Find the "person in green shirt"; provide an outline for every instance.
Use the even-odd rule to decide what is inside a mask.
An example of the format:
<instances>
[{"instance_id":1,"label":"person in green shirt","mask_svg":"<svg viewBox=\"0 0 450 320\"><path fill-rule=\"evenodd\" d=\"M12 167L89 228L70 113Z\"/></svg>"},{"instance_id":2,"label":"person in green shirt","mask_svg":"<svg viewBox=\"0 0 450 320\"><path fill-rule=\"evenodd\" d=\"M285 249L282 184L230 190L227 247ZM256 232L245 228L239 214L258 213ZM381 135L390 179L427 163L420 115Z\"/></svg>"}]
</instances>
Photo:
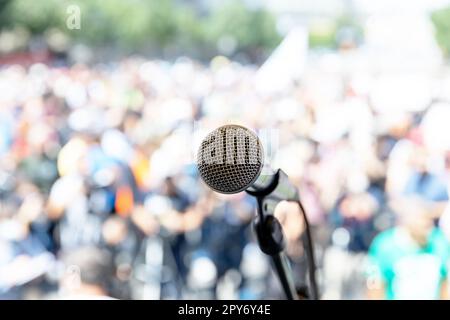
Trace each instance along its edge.
<instances>
[{"instance_id":1,"label":"person in green shirt","mask_svg":"<svg viewBox=\"0 0 450 320\"><path fill-rule=\"evenodd\" d=\"M397 199L392 202L392 207L397 214L397 225L381 233L375 237L369 249L369 264L367 276L368 297L374 299L442 299L448 297L447 281L449 250L448 241L443 232L434 225L431 205L423 200L415 197Z\"/></svg>"}]
</instances>

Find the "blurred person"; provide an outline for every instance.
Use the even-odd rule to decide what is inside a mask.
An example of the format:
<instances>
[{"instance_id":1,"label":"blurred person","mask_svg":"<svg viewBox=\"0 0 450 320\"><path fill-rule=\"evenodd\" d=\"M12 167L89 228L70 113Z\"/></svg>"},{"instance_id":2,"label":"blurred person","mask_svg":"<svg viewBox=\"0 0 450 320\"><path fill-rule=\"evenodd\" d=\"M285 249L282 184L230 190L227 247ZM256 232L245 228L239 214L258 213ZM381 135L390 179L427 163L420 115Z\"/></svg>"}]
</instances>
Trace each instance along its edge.
<instances>
[{"instance_id":1,"label":"blurred person","mask_svg":"<svg viewBox=\"0 0 450 320\"><path fill-rule=\"evenodd\" d=\"M324 291L324 298L329 299L354 299L360 297L364 294L364 265L367 258L367 252L373 238L378 232L375 225L375 217L379 208L377 201L369 192L362 192L360 193L346 193L338 202L335 209L330 213L329 220L329 225L333 228L330 237L331 242L328 248L325 249L324 258L324 281L327 285Z\"/></svg>"},{"instance_id":2,"label":"blurred person","mask_svg":"<svg viewBox=\"0 0 450 320\"><path fill-rule=\"evenodd\" d=\"M439 202L445 202L449 199L447 191L447 187L445 179L443 175L439 175L430 171L428 168L429 155L427 149L422 145L416 145L410 159L411 163L412 171L405 187L404 194L407 195L419 195L430 201Z\"/></svg>"},{"instance_id":3,"label":"blurred person","mask_svg":"<svg viewBox=\"0 0 450 320\"><path fill-rule=\"evenodd\" d=\"M111 280L111 293L116 297L122 299L130 299L132 295L130 284L130 279L132 271L132 265L137 255L138 247L138 239L134 228L128 221L121 217L114 214L102 223L102 238L101 247L108 251L111 256L114 272L114 276Z\"/></svg>"},{"instance_id":4,"label":"blurred person","mask_svg":"<svg viewBox=\"0 0 450 320\"><path fill-rule=\"evenodd\" d=\"M387 128L381 132L381 138L383 140L378 142L378 153L381 159L385 161L386 165L386 193L393 196L397 196L402 193L411 173L411 164L410 160L414 150L414 142L408 138L408 133L411 129L413 117L410 113L396 113L387 115L379 118L380 126L386 126Z\"/></svg>"},{"instance_id":5,"label":"blurred person","mask_svg":"<svg viewBox=\"0 0 450 320\"><path fill-rule=\"evenodd\" d=\"M308 269L308 258L305 250L306 240L304 236L305 224L303 216L297 203L285 201L281 201L275 208L274 213L282 226L286 244L285 251L290 262L295 286L300 297L303 299L307 298L309 294L309 288L308 273L312 271ZM271 276L268 282L269 288L268 297L276 298L280 299L284 298L284 293L279 285L279 280L273 271L271 272Z\"/></svg>"},{"instance_id":6,"label":"blurred person","mask_svg":"<svg viewBox=\"0 0 450 320\"><path fill-rule=\"evenodd\" d=\"M442 231L433 225L433 216L430 212L430 204L422 198L409 196L391 200L391 206L397 214L397 222L396 226L381 233L373 240L369 250L369 264L367 274L368 297L372 299L448 299L448 273L449 243Z\"/></svg>"},{"instance_id":7,"label":"blurred person","mask_svg":"<svg viewBox=\"0 0 450 320\"><path fill-rule=\"evenodd\" d=\"M167 226L172 233L170 243L178 270L182 278L185 279L188 271L184 257L188 246L189 245L187 241L185 231L183 227L183 219L181 216L185 214L191 203L186 193L178 187L173 177L166 177L160 189L159 194L167 199L172 212L172 219L166 220L167 222L163 224L166 228Z\"/></svg>"},{"instance_id":8,"label":"blurred person","mask_svg":"<svg viewBox=\"0 0 450 320\"><path fill-rule=\"evenodd\" d=\"M374 224L374 216L378 209L378 204L375 198L367 192L360 193L349 193L343 196L338 202L337 207L335 212L331 214L330 219L337 219L331 223L337 228L343 228L349 232L349 240L347 245L347 249L352 252L366 252L376 232Z\"/></svg>"},{"instance_id":9,"label":"blurred person","mask_svg":"<svg viewBox=\"0 0 450 320\"><path fill-rule=\"evenodd\" d=\"M443 171L441 168L432 170L431 163L433 156L427 148L423 145L421 132L417 130L415 140L414 151L411 156L411 172L404 190L404 195L417 195L422 197L431 202L430 214L434 216L436 226L441 216L445 211L449 198L449 180L445 173L446 169L445 156L443 157L444 167ZM434 159L440 160L435 155Z\"/></svg>"},{"instance_id":10,"label":"blurred person","mask_svg":"<svg viewBox=\"0 0 450 320\"><path fill-rule=\"evenodd\" d=\"M43 200L36 186L26 181L19 181L12 195L0 201L0 244L2 251L0 262L0 297L16 299L26 297L28 289L33 288L42 295L49 285L45 278L45 274L53 267L54 257L49 251L50 247L43 211Z\"/></svg>"},{"instance_id":11,"label":"blurred person","mask_svg":"<svg viewBox=\"0 0 450 320\"><path fill-rule=\"evenodd\" d=\"M439 225L440 227L446 235L450 242L450 201L446 201L448 202L444 205L444 208L439 220ZM446 151L444 158L445 168L445 176L447 184L447 193L450 194L450 151Z\"/></svg>"},{"instance_id":12,"label":"blurred person","mask_svg":"<svg viewBox=\"0 0 450 320\"><path fill-rule=\"evenodd\" d=\"M218 201L212 209L206 216L201 227L202 235L202 247L207 248L212 254L218 269L218 277L222 276L228 268L238 268L240 263L242 251L247 238L247 228L253 215L254 204L252 199L245 194L223 197Z\"/></svg>"},{"instance_id":13,"label":"blurred person","mask_svg":"<svg viewBox=\"0 0 450 320\"><path fill-rule=\"evenodd\" d=\"M139 278L136 282L142 282L136 286L142 288L142 296L153 299L180 298L186 289L190 268L190 261L189 256L196 244L196 234L202 221L203 211L203 205L201 200L191 205L191 201L180 188L177 181L171 177L165 179L163 185L146 196L143 206L137 205L131 216L133 223L137 227L140 245L138 254L134 264L144 269L145 276L136 274Z\"/></svg>"},{"instance_id":14,"label":"blurred person","mask_svg":"<svg viewBox=\"0 0 450 320\"><path fill-rule=\"evenodd\" d=\"M48 197L47 206L47 213L54 226L54 234L57 250L65 250L74 249L81 245L87 245L97 242L100 236L100 220L96 217L89 214L89 203L88 194L89 190L87 187L86 182L80 174L68 174L58 179L53 186Z\"/></svg>"},{"instance_id":15,"label":"blurred person","mask_svg":"<svg viewBox=\"0 0 450 320\"><path fill-rule=\"evenodd\" d=\"M98 299L114 299L109 295L110 287L110 282L113 276L113 265L110 254L105 251L95 247L90 246L86 247L80 247L74 250L64 253L62 259L66 270L60 282L60 286L59 299L91 300Z\"/></svg>"}]
</instances>

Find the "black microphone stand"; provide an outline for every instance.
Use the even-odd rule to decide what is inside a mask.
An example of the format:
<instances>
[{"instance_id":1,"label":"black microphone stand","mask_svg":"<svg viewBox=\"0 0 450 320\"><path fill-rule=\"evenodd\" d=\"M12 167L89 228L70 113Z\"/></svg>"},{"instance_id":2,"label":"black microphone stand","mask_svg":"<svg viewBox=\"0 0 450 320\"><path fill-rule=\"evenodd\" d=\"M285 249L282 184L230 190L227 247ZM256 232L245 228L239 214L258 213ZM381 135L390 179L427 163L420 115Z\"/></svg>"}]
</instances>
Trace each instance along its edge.
<instances>
[{"instance_id":1,"label":"black microphone stand","mask_svg":"<svg viewBox=\"0 0 450 320\"><path fill-rule=\"evenodd\" d=\"M279 169L275 174L269 184L261 188L253 187L246 190L247 193L255 197L257 201L257 215L254 221L254 227L260 249L266 254L270 256L286 296L290 300L295 300L299 299L295 286L289 262L285 251L285 240L281 224L274 215L274 210L277 204L282 200L293 201L297 202L305 220L307 240L307 255L308 255L311 295L311 299L318 299L318 294L315 276L315 262L309 225L304 211L299 199L298 190L289 183L287 175L283 171Z\"/></svg>"}]
</instances>

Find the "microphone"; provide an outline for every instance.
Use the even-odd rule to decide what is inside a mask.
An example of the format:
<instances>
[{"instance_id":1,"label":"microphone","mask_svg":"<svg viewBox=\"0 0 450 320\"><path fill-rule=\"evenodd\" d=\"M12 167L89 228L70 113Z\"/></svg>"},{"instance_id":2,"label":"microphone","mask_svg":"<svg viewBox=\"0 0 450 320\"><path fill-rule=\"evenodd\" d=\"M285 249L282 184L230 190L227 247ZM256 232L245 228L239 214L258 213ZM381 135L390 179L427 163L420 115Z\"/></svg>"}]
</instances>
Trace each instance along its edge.
<instances>
[{"instance_id":1,"label":"microphone","mask_svg":"<svg viewBox=\"0 0 450 320\"><path fill-rule=\"evenodd\" d=\"M208 134L199 147L197 158L197 164L200 177L210 188L219 193L232 194L244 191L256 198L257 202L258 215L254 222L254 227L261 250L272 258L281 283L288 299L298 299L290 271L289 263L283 251L285 243L281 225L273 215L276 205L282 200L294 201L298 204L305 221L307 241L307 249L311 289L313 300L318 298L315 276L315 265L310 230L306 215L301 204L297 188L291 184L287 176L281 169L275 170L271 169L269 165L264 163L264 151L261 143L257 135L247 128L237 125L232 124L222 126Z\"/></svg>"},{"instance_id":2,"label":"microphone","mask_svg":"<svg viewBox=\"0 0 450 320\"><path fill-rule=\"evenodd\" d=\"M264 163L264 152L262 144L256 134L244 127L237 125L225 125L220 127L208 134L201 144L198 152L197 159L198 170L202 179L209 187L217 192L227 194L237 193L245 190L250 194L255 195L258 193L264 192L271 195L272 200L290 200L294 201L299 200L297 189L289 182L285 173L280 170L274 171L269 165Z\"/></svg>"}]
</instances>

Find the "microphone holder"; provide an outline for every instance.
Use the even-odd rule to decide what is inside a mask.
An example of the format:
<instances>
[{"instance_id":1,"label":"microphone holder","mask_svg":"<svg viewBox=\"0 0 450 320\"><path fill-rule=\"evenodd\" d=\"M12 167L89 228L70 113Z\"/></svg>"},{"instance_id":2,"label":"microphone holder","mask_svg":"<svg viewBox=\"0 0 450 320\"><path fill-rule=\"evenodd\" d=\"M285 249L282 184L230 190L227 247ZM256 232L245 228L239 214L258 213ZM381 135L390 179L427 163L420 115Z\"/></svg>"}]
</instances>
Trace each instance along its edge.
<instances>
[{"instance_id":1,"label":"microphone holder","mask_svg":"<svg viewBox=\"0 0 450 320\"><path fill-rule=\"evenodd\" d=\"M271 180L266 186L258 188L254 186L246 190L247 193L255 197L257 201L257 215L253 224L259 246L264 253L270 256L281 284L288 300L295 300L299 299L295 286L289 261L284 250L286 245L281 224L274 215L274 211L276 206L279 202L284 200L297 202L300 206L300 210L303 210L299 199L298 190L289 183L287 175L279 168ZM317 299L317 290L315 280L315 267L308 222L305 222L307 229L308 241L309 255L311 270L309 269L313 299ZM305 220L307 216L303 213Z\"/></svg>"}]
</instances>

